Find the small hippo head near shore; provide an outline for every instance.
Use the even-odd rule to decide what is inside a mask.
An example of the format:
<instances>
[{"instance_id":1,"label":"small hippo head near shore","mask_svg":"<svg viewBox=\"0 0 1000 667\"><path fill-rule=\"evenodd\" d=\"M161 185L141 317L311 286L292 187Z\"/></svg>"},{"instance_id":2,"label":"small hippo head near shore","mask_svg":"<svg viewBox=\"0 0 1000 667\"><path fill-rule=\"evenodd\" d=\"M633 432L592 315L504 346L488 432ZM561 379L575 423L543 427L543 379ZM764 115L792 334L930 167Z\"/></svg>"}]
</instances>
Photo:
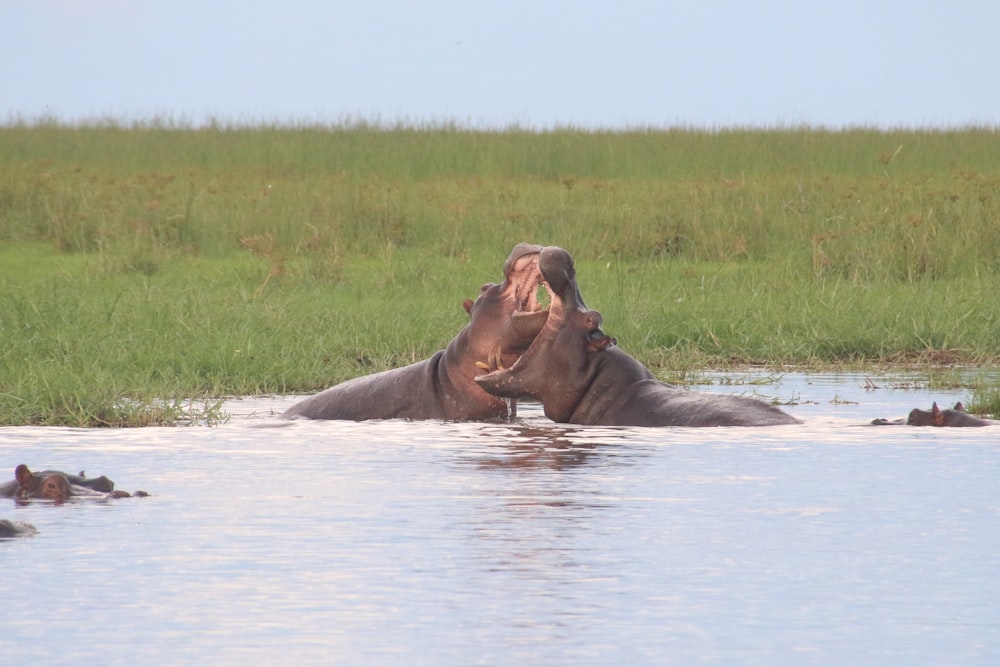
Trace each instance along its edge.
<instances>
[{"instance_id":1,"label":"small hippo head near shore","mask_svg":"<svg viewBox=\"0 0 1000 667\"><path fill-rule=\"evenodd\" d=\"M964 406L961 402L957 402L953 408L941 410L935 401L930 411L915 408L911 411L905 421L901 419L891 420L882 418L874 419L870 424L875 425L899 425L945 427L982 427L1000 423L976 417L966 412Z\"/></svg>"}]
</instances>

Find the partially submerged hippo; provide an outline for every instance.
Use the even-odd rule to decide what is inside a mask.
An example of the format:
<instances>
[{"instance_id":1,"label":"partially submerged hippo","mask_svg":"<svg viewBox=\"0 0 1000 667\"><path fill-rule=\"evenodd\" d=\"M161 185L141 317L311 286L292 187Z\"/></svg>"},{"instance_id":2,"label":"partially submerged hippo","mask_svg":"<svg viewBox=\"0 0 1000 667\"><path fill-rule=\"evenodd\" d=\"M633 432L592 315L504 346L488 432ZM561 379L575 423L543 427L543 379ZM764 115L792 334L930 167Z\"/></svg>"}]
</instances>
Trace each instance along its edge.
<instances>
[{"instance_id":1,"label":"partially submerged hippo","mask_svg":"<svg viewBox=\"0 0 1000 667\"><path fill-rule=\"evenodd\" d=\"M901 425L947 427L979 427L1000 424L999 422L978 418L966 412L962 403L958 401L952 409L941 410L935 401L930 411L913 408L905 421L901 419L889 420L883 418L872 420L872 425Z\"/></svg>"},{"instance_id":2,"label":"partially submerged hippo","mask_svg":"<svg viewBox=\"0 0 1000 667\"><path fill-rule=\"evenodd\" d=\"M0 539L10 538L22 536L34 535L37 531L33 525L27 523L2 519L0 522Z\"/></svg>"},{"instance_id":3,"label":"partially submerged hippo","mask_svg":"<svg viewBox=\"0 0 1000 667\"><path fill-rule=\"evenodd\" d=\"M575 271L571 255L560 247L546 247L540 253L538 263L551 297L548 320L531 345L511 367L479 376L475 380L486 391L504 397L532 397L542 402L545 414L556 422L599 425L658 426L762 426L800 423L773 405L752 398L691 392L677 389L657 380L646 367L616 346L616 340L606 335L600 328L602 320L600 313L587 309L575 279Z\"/></svg>"},{"instance_id":4,"label":"partially submerged hippo","mask_svg":"<svg viewBox=\"0 0 1000 667\"><path fill-rule=\"evenodd\" d=\"M109 498L123 498L132 496L128 492L115 490L113 482L106 477L87 478L82 475L74 475L56 471L46 471L34 473L23 463L15 468L15 479L0 486L0 497L12 497L19 500L42 498L62 502L72 497L83 496ZM145 491L136 491L135 496L148 496Z\"/></svg>"},{"instance_id":5,"label":"partially submerged hippo","mask_svg":"<svg viewBox=\"0 0 1000 667\"><path fill-rule=\"evenodd\" d=\"M512 418L516 412L516 404L488 393L477 386L473 378L480 372L510 366L530 344L545 322L548 312L541 309L536 295L541 279L537 265L540 246L522 243L514 248L504 264L504 282L484 285L476 301L466 300L464 306L471 320L449 344L446 349L421 362L344 382L297 403L282 413L281 418L296 418L356 420L403 418L414 419L475 420Z\"/></svg>"}]
</instances>

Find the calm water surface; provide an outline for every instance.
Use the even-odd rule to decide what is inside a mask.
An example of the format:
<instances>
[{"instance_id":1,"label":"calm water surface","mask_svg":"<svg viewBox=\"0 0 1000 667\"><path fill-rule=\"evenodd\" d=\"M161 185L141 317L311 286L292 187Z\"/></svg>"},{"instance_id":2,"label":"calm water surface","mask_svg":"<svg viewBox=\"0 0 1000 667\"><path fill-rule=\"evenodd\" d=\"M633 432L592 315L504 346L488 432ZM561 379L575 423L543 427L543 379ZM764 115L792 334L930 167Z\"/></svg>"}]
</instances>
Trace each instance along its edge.
<instances>
[{"instance_id":1,"label":"calm water surface","mask_svg":"<svg viewBox=\"0 0 1000 667\"><path fill-rule=\"evenodd\" d=\"M806 424L762 429L616 429L554 425L534 406L523 406L515 424L415 422L280 422L273 417L295 398L230 402L231 421L218 427L93 430L42 428L0 428L0 467L8 480L17 464L109 475L122 490L147 489L152 497L64 504L0 502L0 517L35 524L37 536L0 542L5 591L0 617L0 652L4 663L95 664L328 665L998 665L1000 659L1000 430L858 427L875 417L903 417L911 407L964 399L964 393L864 387L864 376L787 376L753 391L800 403L788 409ZM737 393L748 388L713 386L699 390Z\"/></svg>"}]
</instances>

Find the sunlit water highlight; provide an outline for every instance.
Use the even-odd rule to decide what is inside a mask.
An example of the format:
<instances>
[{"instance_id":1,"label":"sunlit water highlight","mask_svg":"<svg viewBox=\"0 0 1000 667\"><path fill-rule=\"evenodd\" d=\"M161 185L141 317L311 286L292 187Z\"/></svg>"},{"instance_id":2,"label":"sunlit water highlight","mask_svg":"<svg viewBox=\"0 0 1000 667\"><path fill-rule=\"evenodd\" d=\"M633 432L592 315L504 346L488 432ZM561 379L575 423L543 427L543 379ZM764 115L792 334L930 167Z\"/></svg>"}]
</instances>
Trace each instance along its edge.
<instances>
[{"instance_id":1,"label":"sunlit water highlight","mask_svg":"<svg viewBox=\"0 0 1000 667\"><path fill-rule=\"evenodd\" d=\"M232 421L218 427L99 430L40 428L0 428L0 466L7 480L17 464L109 475L124 490L146 489L152 497L64 504L0 502L0 517L35 524L34 536L0 541L0 559L6 582L0 617L0 655L5 663L93 664L636 665L1000 665L1000 428L946 429L859 426L876 417L904 417L910 408L965 398L964 393L863 389L863 376L787 376L753 391L801 403L788 409L806 424L762 429L647 429L587 428L552 424L536 406L521 406L514 424L415 422L282 422L273 417L294 398L229 402ZM698 390L736 392L750 388L714 386Z\"/></svg>"}]
</instances>

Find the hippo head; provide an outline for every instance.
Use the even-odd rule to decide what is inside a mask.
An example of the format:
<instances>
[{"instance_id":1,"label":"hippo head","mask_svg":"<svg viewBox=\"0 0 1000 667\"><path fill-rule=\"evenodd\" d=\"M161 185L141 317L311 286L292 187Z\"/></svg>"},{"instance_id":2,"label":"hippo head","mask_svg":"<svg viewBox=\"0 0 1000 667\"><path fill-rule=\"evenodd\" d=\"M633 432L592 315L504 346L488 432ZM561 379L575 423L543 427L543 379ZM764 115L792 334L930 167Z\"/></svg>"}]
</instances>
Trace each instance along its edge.
<instances>
[{"instance_id":1,"label":"hippo head","mask_svg":"<svg viewBox=\"0 0 1000 667\"><path fill-rule=\"evenodd\" d=\"M989 421L971 415L966 412L964 406L961 402L956 403L952 409L941 410L935 401L930 411L914 408L907 417L906 424L917 426L954 427L975 427L989 425Z\"/></svg>"},{"instance_id":2,"label":"hippo head","mask_svg":"<svg viewBox=\"0 0 1000 667\"><path fill-rule=\"evenodd\" d=\"M512 250L503 267L505 278L500 284L488 283L483 285L476 301L466 300L464 306L470 317L467 339L477 366L476 372L497 370L511 366L530 345L547 321L548 311L542 309L537 294L543 280L538 267L539 254L543 246L521 243Z\"/></svg>"},{"instance_id":3,"label":"hippo head","mask_svg":"<svg viewBox=\"0 0 1000 667\"><path fill-rule=\"evenodd\" d=\"M930 412L915 407L909 414L906 422L909 425L924 426L945 426L944 414L940 409L935 401Z\"/></svg>"},{"instance_id":4,"label":"hippo head","mask_svg":"<svg viewBox=\"0 0 1000 667\"><path fill-rule=\"evenodd\" d=\"M576 378L585 378L594 354L615 344L615 340L601 330L602 317L600 313L587 308L577 285L572 256L562 248L550 246L542 249L538 257L538 266L550 296L550 304L546 321L528 348L510 368L498 370L475 377L477 384L491 394L513 398L529 397L544 401L545 414L556 421L566 421L578 402L581 389ZM574 378L571 383L566 378Z\"/></svg>"},{"instance_id":5,"label":"hippo head","mask_svg":"<svg viewBox=\"0 0 1000 667\"><path fill-rule=\"evenodd\" d=\"M15 470L15 477L19 486L14 496L22 499L33 498L45 498L60 502L64 501L72 495L72 487L66 476L60 473L46 473L38 474L32 473L26 465L20 463Z\"/></svg>"}]
</instances>

